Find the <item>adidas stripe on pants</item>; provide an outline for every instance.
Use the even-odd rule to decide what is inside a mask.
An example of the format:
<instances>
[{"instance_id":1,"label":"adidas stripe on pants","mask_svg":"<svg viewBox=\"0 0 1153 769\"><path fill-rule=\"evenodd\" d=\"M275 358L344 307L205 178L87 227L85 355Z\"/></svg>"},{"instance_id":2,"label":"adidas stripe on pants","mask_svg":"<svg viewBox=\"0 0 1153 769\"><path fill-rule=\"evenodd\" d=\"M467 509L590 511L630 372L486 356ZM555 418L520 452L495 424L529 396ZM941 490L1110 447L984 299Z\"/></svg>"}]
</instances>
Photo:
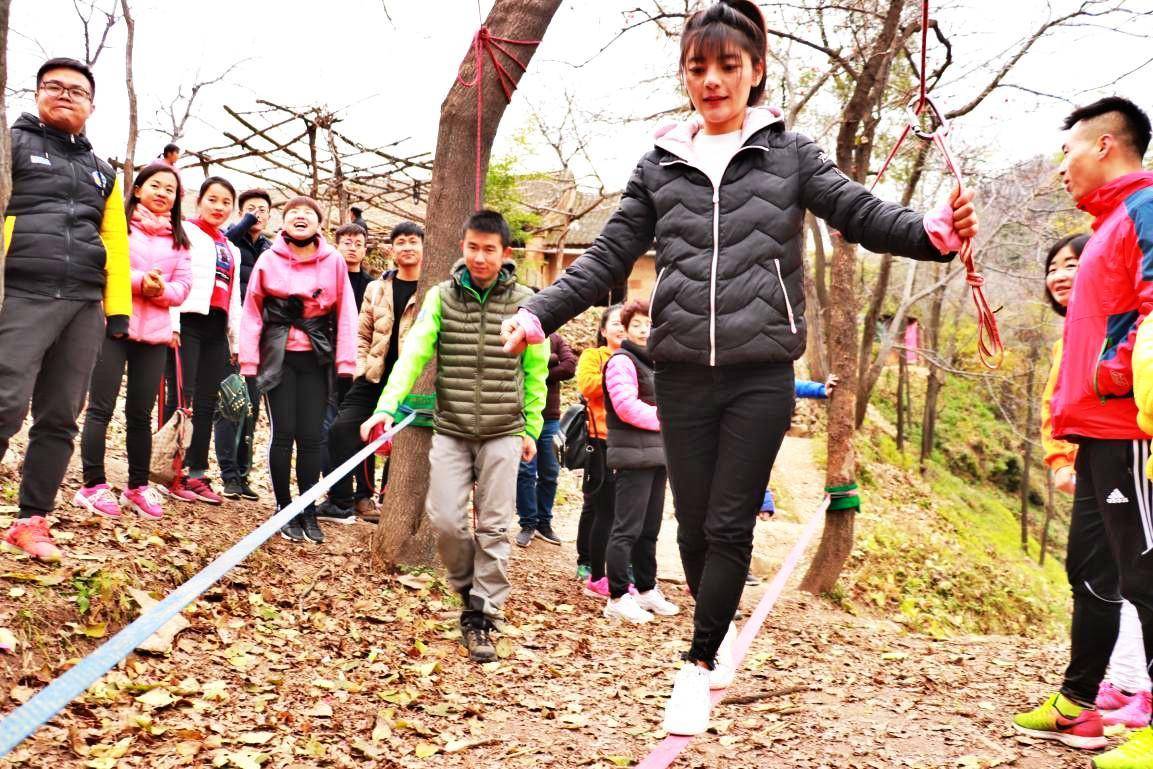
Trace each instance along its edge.
<instances>
[{"instance_id":1,"label":"adidas stripe on pants","mask_svg":"<svg viewBox=\"0 0 1153 769\"><path fill-rule=\"evenodd\" d=\"M1070 659L1061 693L1086 705L1094 701L1117 638L1122 596L1136 607L1142 626L1146 666L1153 653L1153 485L1145 476L1144 467L1150 456L1150 441L1081 439L1076 460L1076 492L1070 528L1066 566L1074 598Z\"/></svg>"}]
</instances>

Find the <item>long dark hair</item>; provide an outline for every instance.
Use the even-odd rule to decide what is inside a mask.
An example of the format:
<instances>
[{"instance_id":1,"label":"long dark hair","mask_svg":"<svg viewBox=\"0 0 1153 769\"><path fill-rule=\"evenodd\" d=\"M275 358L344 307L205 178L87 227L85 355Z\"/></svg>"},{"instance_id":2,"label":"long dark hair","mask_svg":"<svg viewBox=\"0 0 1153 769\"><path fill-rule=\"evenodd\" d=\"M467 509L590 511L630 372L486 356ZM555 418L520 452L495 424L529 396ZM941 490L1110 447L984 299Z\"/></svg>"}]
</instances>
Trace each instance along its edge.
<instances>
[{"instance_id":1,"label":"long dark hair","mask_svg":"<svg viewBox=\"0 0 1153 769\"><path fill-rule=\"evenodd\" d=\"M618 303L611 305L604 310L600 319L596 338L597 346L600 347L607 345L607 339L604 333L608 321L612 313L623 309L623 305Z\"/></svg>"},{"instance_id":2,"label":"long dark hair","mask_svg":"<svg viewBox=\"0 0 1153 769\"><path fill-rule=\"evenodd\" d=\"M1044 265L1045 285L1045 295L1055 312L1062 316L1066 316L1067 308L1057 301L1048 286L1047 278L1051 264L1059 253L1067 246L1071 248L1075 256L1080 257L1085 246L1089 239L1089 234L1075 233L1064 237L1052 245L1047 253Z\"/></svg>"},{"instance_id":3,"label":"long dark hair","mask_svg":"<svg viewBox=\"0 0 1153 769\"><path fill-rule=\"evenodd\" d=\"M196 198L197 204L201 201L212 185L220 185L229 191L232 196L235 207L237 197L235 189L231 182L224 178L219 176L209 176L203 181Z\"/></svg>"},{"instance_id":4,"label":"long dark hair","mask_svg":"<svg viewBox=\"0 0 1153 769\"><path fill-rule=\"evenodd\" d=\"M125 213L129 229L135 210L141 202L135 191L149 179L157 173L170 173L176 178L176 196L170 213L173 247L179 249L186 249L190 247L190 243L184 230L182 224L181 202L183 195L183 188L179 174L175 168L165 162L153 162L142 168L134 179L130 196L125 209Z\"/></svg>"},{"instance_id":5,"label":"long dark hair","mask_svg":"<svg viewBox=\"0 0 1153 769\"><path fill-rule=\"evenodd\" d=\"M747 53L753 65L759 64L764 68L767 52L767 36L763 14L754 2L747 0L720 0L707 8L690 16L682 32L679 67L683 70L690 55L717 58L735 48ZM755 106L764 95L766 75L762 73L761 81L752 87L747 102L747 106Z\"/></svg>"}]
</instances>

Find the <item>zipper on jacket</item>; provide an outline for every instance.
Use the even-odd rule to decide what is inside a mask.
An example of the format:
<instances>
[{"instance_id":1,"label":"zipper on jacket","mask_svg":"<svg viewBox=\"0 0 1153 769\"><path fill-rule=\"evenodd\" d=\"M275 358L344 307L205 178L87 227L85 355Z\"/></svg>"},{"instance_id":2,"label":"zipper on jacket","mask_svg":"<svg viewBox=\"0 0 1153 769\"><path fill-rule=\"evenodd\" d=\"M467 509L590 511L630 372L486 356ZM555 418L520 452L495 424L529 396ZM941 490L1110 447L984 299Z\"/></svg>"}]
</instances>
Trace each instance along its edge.
<instances>
[{"instance_id":1,"label":"zipper on jacket","mask_svg":"<svg viewBox=\"0 0 1153 769\"><path fill-rule=\"evenodd\" d=\"M72 185L68 203L68 221L64 233L65 238L64 269L57 289L56 298L62 298L70 271L72 240L72 231L75 220L75 202L77 191L77 176L73 158L67 158L72 178ZM74 144L74 137L70 138Z\"/></svg>"},{"instance_id":2,"label":"zipper on jacket","mask_svg":"<svg viewBox=\"0 0 1153 769\"><path fill-rule=\"evenodd\" d=\"M716 276L719 254L719 186L714 186L713 195L713 252L710 273L710 323L709 328L710 350L710 366L716 366Z\"/></svg>"},{"instance_id":3,"label":"zipper on jacket","mask_svg":"<svg viewBox=\"0 0 1153 769\"><path fill-rule=\"evenodd\" d=\"M782 275L779 258L774 258L774 262L779 281L784 298L791 330L795 334L797 331L793 310Z\"/></svg>"},{"instance_id":4,"label":"zipper on jacket","mask_svg":"<svg viewBox=\"0 0 1153 769\"><path fill-rule=\"evenodd\" d=\"M665 272L668 268L667 264L659 270L659 271L650 296L649 305L649 311L650 317L655 314L655 297L661 281Z\"/></svg>"}]
</instances>

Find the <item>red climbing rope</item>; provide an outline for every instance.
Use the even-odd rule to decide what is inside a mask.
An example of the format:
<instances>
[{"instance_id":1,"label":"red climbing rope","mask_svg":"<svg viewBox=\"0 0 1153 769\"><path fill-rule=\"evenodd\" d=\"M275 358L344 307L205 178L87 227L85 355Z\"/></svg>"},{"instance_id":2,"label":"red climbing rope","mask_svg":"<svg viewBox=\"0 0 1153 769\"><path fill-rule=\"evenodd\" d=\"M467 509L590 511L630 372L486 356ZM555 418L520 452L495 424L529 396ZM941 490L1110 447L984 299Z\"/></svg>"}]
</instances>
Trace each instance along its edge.
<instances>
[{"instance_id":1,"label":"red climbing rope","mask_svg":"<svg viewBox=\"0 0 1153 769\"><path fill-rule=\"evenodd\" d=\"M476 123L475 208L481 208L483 188L482 170L483 146L483 76L485 55L491 61L507 101L511 101L513 91L516 90L517 80L497 55L499 53L518 66L523 74L527 66L509 50L506 45L532 46L539 44L540 40L519 40L492 36L487 26L482 25L474 36L471 46L474 54L474 72L471 80L466 81L459 71L457 81L466 88L475 87L477 96Z\"/></svg>"},{"instance_id":2,"label":"red climbing rope","mask_svg":"<svg viewBox=\"0 0 1153 769\"><path fill-rule=\"evenodd\" d=\"M922 7L919 94L908 106L908 121L873 182L874 188L910 133L937 146L943 156L947 168L953 174L959 189L963 189L963 180L950 150L947 138L950 126L948 119L927 92L927 56L929 20L929 0L923 0ZM965 238L958 252L958 257L966 271L966 281L970 287L978 322L977 350L982 363L989 369L997 369L1003 358L1003 347L994 313L989 306L983 292L984 277L977 271L974 259L972 239ZM921 119L927 108L929 118L937 124L933 131L925 131L921 126Z\"/></svg>"}]
</instances>

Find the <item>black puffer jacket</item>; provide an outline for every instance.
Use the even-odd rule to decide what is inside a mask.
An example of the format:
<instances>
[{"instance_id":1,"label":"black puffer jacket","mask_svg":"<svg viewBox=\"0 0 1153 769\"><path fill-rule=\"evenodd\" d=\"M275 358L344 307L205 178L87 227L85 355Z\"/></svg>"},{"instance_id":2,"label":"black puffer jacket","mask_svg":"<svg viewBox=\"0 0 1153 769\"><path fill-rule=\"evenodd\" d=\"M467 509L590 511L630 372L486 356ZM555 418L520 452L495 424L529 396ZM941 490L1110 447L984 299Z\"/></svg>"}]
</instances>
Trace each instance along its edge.
<instances>
[{"instance_id":1,"label":"black puffer jacket","mask_svg":"<svg viewBox=\"0 0 1153 769\"><path fill-rule=\"evenodd\" d=\"M106 208L116 180L114 169L95 155L85 135L70 135L46 125L31 114L22 114L11 127L11 151L13 171L13 192L6 212L8 232L5 272L7 294L95 301L103 299L106 282L106 250L100 234Z\"/></svg>"},{"instance_id":2,"label":"black puffer jacket","mask_svg":"<svg viewBox=\"0 0 1153 769\"><path fill-rule=\"evenodd\" d=\"M922 215L878 198L846 176L808 137L785 131L781 120L767 109L749 110L742 146L730 160L718 191L695 163L690 123L658 135L657 147L643 156L629 181L619 207L591 247L553 284L526 302L547 334L602 298L629 274L636 259L655 242L658 278L651 299L652 332L647 346L655 361L714 365L792 361L803 355L805 344L803 273L804 215L807 210L826 220L848 240L876 252L888 252L921 260L948 261L953 255L941 255L925 234Z\"/></svg>"},{"instance_id":3,"label":"black puffer jacket","mask_svg":"<svg viewBox=\"0 0 1153 769\"><path fill-rule=\"evenodd\" d=\"M225 235L237 248L240 254L239 273L242 299L246 297L249 279L257 261L262 253L272 247L272 240L262 233L254 239L250 237L250 229L257 221L255 215L247 212L241 220L231 226L225 231Z\"/></svg>"}]
</instances>

